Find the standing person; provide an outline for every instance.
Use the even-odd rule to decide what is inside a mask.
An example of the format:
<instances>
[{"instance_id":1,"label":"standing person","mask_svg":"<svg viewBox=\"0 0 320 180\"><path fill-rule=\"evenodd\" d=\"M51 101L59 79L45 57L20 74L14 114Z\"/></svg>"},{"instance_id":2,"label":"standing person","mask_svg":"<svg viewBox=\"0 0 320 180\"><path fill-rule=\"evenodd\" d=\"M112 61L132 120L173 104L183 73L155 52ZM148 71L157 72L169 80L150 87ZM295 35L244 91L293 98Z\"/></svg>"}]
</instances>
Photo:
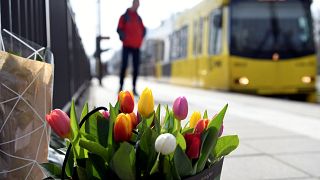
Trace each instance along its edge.
<instances>
[{"instance_id":1,"label":"standing person","mask_svg":"<svg viewBox=\"0 0 320 180\"><path fill-rule=\"evenodd\" d=\"M138 14L137 10L139 6L139 0L133 0L132 7L128 8L124 14L120 17L117 30L119 37L123 44L122 53L122 62L120 76L120 87L119 91L122 91L125 76L125 72L128 64L128 59L130 53L133 60L133 94L137 96L136 88L136 84L138 73L139 73L140 49L143 39L146 33L146 28L145 28L141 18Z\"/></svg>"}]
</instances>

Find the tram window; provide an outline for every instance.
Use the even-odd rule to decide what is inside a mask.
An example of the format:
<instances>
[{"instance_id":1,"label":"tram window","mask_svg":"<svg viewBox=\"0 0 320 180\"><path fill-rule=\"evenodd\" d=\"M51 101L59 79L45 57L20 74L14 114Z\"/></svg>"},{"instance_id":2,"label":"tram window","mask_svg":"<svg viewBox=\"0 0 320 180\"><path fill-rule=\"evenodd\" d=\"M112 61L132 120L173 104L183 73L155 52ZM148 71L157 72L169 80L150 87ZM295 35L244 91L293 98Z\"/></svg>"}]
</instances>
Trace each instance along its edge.
<instances>
[{"instance_id":1,"label":"tram window","mask_svg":"<svg viewBox=\"0 0 320 180\"><path fill-rule=\"evenodd\" d=\"M310 11L310 2L308 1L295 0L274 2L272 1L262 1L258 2L246 0L241 1L241 4L238 0L231 3L231 39L230 50L231 54L260 59L270 59L274 53L278 53L282 59L287 59L295 57L299 57L311 54L314 54L314 47L312 27L312 21Z\"/></svg>"},{"instance_id":2,"label":"tram window","mask_svg":"<svg viewBox=\"0 0 320 180\"><path fill-rule=\"evenodd\" d=\"M178 39L177 32L174 32L170 37L170 45L171 43L170 48L171 48L170 55L170 59L173 60L178 58L178 55L179 51L178 53L179 48L178 47L178 42L179 44Z\"/></svg>"},{"instance_id":3,"label":"tram window","mask_svg":"<svg viewBox=\"0 0 320 180\"><path fill-rule=\"evenodd\" d=\"M172 60L186 57L187 53L187 48L188 28L186 25L179 30L174 32L170 37L170 44L171 49L170 54L170 59Z\"/></svg>"},{"instance_id":4,"label":"tram window","mask_svg":"<svg viewBox=\"0 0 320 180\"><path fill-rule=\"evenodd\" d=\"M197 53L197 36L198 32L197 34L198 29L198 25L197 21L194 21L193 26L193 55L195 55L196 57Z\"/></svg>"},{"instance_id":5,"label":"tram window","mask_svg":"<svg viewBox=\"0 0 320 180\"><path fill-rule=\"evenodd\" d=\"M216 9L210 14L209 19L209 46L208 48L209 54L219 54L221 53L222 45L222 10L220 9Z\"/></svg>"},{"instance_id":6,"label":"tram window","mask_svg":"<svg viewBox=\"0 0 320 180\"><path fill-rule=\"evenodd\" d=\"M198 39L197 50L197 54L201 54L202 52L203 35L203 19L201 16L199 23Z\"/></svg>"},{"instance_id":7,"label":"tram window","mask_svg":"<svg viewBox=\"0 0 320 180\"><path fill-rule=\"evenodd\" d=\"M180 44L181 50L181 57L179 58L183 58L187 56L187 45L188 39L187 41L188 37L188 28L189 27L185 26L180 30L181 46Z\"/></svg>"},{"instance_id":8,"label":"tram window","mask_svg":"<svg viewBox=\"0 0 320 180\"><path fill-rule=\"evenodd\" d=\"M196 56L202 53L203 34L203 17L201 17L198 21L194 21L193 26L194 31L193 32L193 54Z\"/></svg>"}]
</instances>

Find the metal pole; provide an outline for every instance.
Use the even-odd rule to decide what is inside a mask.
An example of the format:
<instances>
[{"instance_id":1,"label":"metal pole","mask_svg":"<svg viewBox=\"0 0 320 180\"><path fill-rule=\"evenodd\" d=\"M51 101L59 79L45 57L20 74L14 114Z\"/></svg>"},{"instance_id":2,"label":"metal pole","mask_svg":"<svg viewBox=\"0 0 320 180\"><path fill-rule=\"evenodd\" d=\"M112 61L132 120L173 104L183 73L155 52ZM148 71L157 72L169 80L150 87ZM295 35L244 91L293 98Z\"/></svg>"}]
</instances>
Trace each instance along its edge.
<instances>
[{"instance_id":1,"label":"metal pole","mask_svg":"<svg viewBox=\"0 0 320 180\"><path fill-rule=\"evenodd\" d=\"M47 45L45 45L49 48L51 48L51 40L50 25L50 9L49 0L46 0L45 3L46 20L46 41Z\"/></svg>"},{"instance_id":2,"label":"metal pole","mask_svg":"<svg viewBox=\"0 0 320 180\"><path fill-rule=\"evenodd\" d=\"M97 11L98 15L97 13L98 19L97 29L96 46L96 55L97 67L98 65L97 70L98 76L100 85L102 85L102 71L101 54L100 40L101 34L101 7L100 0L97 0Z\"/></svg>"}]
</instances>

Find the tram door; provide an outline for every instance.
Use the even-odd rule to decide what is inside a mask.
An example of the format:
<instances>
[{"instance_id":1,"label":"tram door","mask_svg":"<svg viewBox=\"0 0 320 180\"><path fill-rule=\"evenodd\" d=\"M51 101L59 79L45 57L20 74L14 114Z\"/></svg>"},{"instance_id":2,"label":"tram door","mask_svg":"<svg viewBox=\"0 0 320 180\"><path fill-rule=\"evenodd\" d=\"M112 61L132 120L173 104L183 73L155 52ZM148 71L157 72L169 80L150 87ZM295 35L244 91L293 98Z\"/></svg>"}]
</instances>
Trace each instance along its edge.
<instances>
[{"instance_id":1,"label":"tram door","mask_svg":"<svg viewBox=\"0 0 320 180\"><path fill-rule=\"evenodd\" d=\"M224 43L227 43L225 39L227 31L227 23L224 23L224 21L227 22L227 19L223 17L226 16L227 9L223 10L222 7L211 12L208 19L208 59L207 57L208 64L208 68L207 85L209 88L222 89L228 89L228 60L227 56L222 54L226 54L223 48Z\"/></svg>"}]
</instances>

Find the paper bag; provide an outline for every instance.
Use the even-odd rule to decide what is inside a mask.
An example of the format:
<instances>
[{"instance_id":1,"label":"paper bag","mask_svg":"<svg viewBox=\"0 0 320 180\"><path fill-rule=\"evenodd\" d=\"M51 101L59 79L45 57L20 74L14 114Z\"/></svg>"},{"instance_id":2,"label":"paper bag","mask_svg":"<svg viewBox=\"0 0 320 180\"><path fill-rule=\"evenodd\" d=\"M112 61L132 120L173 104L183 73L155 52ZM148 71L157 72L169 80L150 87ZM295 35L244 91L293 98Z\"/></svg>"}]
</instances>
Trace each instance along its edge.
<instances>
[{"instance_id":1,"label":"paper bag","mask_svg":"<svg viewBox=\"0 0 320 180\"><path fill-rule=\"evenodd\" d=\"M52 104L53 72L53 65L47 63L21 57L0 50L0 179L41 179L45 176L39 164L47 161L48 155L48 150L50 137L49 126L46 122L45 115L51 110ZM28 53L29 49L26 47L12 43L12 38L10 45L19 49L28 49L23 53ZM5 43L1 42L4 50L8 50ZM35 58L41 55L34 51ZM21 51L15 54L22 54ZM15 42L19 41L15 38Z\"/></svg>"}]
</instances>

